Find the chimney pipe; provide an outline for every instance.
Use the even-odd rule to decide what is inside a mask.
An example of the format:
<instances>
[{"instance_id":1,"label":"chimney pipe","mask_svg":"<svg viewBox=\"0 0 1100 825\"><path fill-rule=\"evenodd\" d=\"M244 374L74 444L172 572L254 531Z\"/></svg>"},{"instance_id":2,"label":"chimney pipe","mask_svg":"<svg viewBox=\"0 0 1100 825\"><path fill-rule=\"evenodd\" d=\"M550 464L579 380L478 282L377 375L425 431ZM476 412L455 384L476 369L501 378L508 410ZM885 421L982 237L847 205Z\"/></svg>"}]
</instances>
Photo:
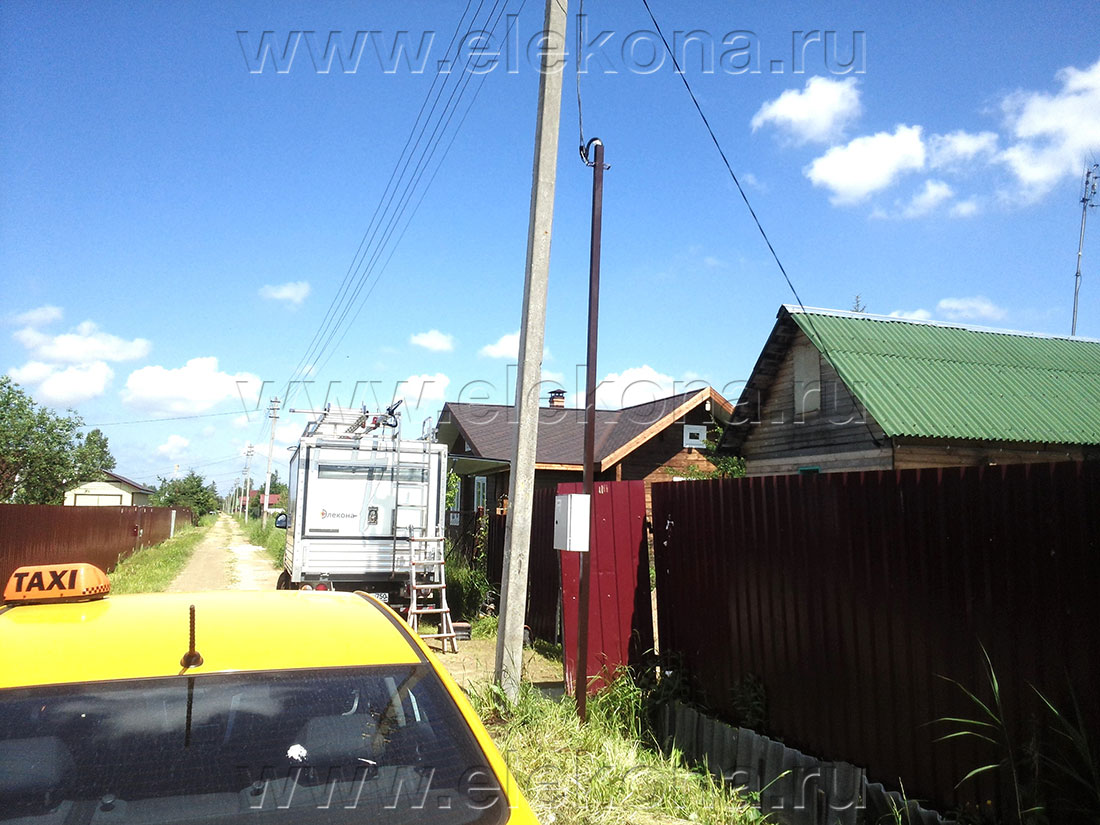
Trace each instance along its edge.
<instances>
[{"instance_id":1,"label":"chimney pipe","mask_svg":"<svg viewBox=\"0 0 1100 825\"><path fill-rule=\"evenodd\" d=\"M549 408L560 409L565 407L565 398L566 392L563 390L554 390L549 393Z\"/></svg>"}]
</instances>

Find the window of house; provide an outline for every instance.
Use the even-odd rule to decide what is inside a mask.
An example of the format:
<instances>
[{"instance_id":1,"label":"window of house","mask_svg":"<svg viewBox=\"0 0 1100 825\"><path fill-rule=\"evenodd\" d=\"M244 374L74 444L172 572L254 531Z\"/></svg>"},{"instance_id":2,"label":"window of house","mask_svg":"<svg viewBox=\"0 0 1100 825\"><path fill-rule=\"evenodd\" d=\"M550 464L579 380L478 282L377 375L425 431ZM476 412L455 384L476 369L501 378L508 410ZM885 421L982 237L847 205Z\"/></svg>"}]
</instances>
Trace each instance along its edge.
<instances>
[{"instance_id":1,"label":"window of house","mask_svg":"<svg viewBox=\"0 0 1100 825\"><path fill-rule=\"evenodd\" d=\"M476 476L474 479L474 509L487 507L487 479L483 476Z\"/></svg>"},{"instance_id":2,"label":"window of house","mask_svg":"<svg viewBox=\"0 0 1100 825\"><path fill-rule=\"evenodd\" d=\"M793 383L795 415L818 411L821 407L821 371L820 352L807 340L802 340L793 347L793 358L794 376Z\"/></svg>"}]
</instances>

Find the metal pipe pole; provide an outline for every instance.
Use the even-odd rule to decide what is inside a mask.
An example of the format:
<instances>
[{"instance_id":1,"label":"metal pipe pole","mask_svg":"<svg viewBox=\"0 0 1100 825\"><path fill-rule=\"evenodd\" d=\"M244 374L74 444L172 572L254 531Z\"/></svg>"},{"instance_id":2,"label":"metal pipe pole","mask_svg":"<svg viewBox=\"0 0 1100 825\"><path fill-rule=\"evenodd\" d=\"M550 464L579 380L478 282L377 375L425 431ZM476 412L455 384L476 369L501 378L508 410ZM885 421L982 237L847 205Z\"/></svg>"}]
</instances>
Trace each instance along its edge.
<instances>
[{"instance_id":1,"label":"metal pipe pole","mask_svg":"<svg viewBox=\"0 0 1100 825\"><path fill-rule=\"evenodd\" d=\"M567 0L545 0L544 39L541 58L538 112L536 126L528 241L515 403L518 431L511 464L501 595L501 604L494 673L494 680L511 700L518 698L522 669L523 631L525 614L539 412L539 391L544 343L546 303L552 228L567 11Z\"/></svg>"},{"instance_id":2,"label":"metal pipe pole","mask_svg":"<svg viewBox=\"0 0 1100 825\"><path fill-rule=\"evenodd\" d=\"M1082 213L1076 269L1071 336L1076 336L1079 294L1082 276L1081 271L1087 211L1097 190L1097 176L1098 168L1095 164L1091 169L1086 170L1083 195L1081 200L1082 206Z\"/></svg>"},{"instance_id":3,"label":"metal pipe pole","mask_svg":"<svg viewBox=\"0 0 1100 825\"><path fill-rule=\"evenodd\" d=\"M589 162L593 169L587 352L586 365L586 394L583 481L583 489L590 502L589 550L581 554L578 603L578 645L575 693L579 718L585 722L587 716L588 648L591 568L591 555L595 550L595 512L594 491L598 329L600 258L601 248L604 157L604 146L598 138L593 138L584 149L588 158L590 148L595 150Z\"/></svg>"}]
</instances>

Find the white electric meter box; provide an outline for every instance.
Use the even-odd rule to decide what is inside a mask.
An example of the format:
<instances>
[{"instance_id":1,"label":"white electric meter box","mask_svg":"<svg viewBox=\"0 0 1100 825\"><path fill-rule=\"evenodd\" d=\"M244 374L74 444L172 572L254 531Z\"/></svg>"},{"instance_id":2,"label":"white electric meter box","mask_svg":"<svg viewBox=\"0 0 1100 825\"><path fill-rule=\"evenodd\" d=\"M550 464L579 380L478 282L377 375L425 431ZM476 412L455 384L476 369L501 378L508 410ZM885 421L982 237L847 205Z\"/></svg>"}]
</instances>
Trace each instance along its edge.
<instances>
[{"instance_id":1,"label":"white electric meter box","mask_svg":"<svg viewBox=\"0 0 1100 825\"><path fill-rule=\"evenodd\" d=\"M576 552L585 552L589 550L590 521L590 496L585 494L556 495L555 503L554 549Z\"/></svg>"}]
</instances>

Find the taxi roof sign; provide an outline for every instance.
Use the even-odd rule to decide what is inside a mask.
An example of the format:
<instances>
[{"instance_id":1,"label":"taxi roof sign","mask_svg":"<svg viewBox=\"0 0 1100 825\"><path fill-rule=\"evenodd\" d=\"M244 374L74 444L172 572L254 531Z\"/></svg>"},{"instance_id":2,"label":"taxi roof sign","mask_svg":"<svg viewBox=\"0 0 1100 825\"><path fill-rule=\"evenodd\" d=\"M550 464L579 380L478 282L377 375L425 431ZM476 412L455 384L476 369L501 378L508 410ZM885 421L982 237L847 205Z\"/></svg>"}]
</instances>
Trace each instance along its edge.
<instances>
[{"instance_id":1,"label":"taxi roof sign","mask_svg":"<svg viewBox=\"0 0 1100 825\"><path fill-rule=\"evenodd\" d=\"M102 598L110 592L110 583L108 577L101 569L89 563L72 563L24 566L13 572L4 590L3 599L5 603L34 603L64 601L83 601Z\"/></svg>"}]
</instances>

